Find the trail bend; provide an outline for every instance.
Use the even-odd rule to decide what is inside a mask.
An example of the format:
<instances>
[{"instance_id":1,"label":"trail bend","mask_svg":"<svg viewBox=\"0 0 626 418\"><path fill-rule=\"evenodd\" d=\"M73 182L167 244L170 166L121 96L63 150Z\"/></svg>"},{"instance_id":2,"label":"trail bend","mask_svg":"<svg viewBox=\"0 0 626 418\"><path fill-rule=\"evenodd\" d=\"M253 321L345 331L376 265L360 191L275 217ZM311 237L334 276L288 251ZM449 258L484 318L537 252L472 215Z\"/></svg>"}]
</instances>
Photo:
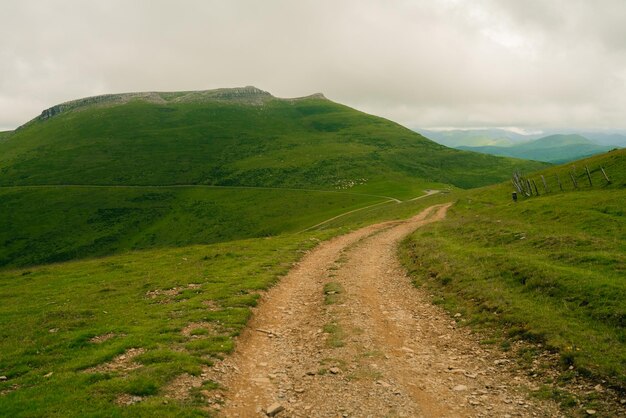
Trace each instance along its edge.
<instances>
[{"instance_id":1,"label":"trail bend","mask_svg":"<svg viewBox=\"0 0 626 418\"><path fill-rule=\"evenodd\" d=\"M273 406L282 411L275 415L281 417L478 417L559 416L556 405L530 399L525 388L532 384L521 374L517 374L498 351L485 349L466 328L458 328L456 322L441 309L431 304L429 295L413 286L395 255L400 240L419 227L443 219L450 204L431 206L410 220L373 225L322 243L310 252L273 288L264 295L247 328L238 339L235 353L212 368L213 378L226 389L212 403L224 417L261 417ZM324 288L329 282L340 293L325 293Z\"/></svg>"}]
</instances>

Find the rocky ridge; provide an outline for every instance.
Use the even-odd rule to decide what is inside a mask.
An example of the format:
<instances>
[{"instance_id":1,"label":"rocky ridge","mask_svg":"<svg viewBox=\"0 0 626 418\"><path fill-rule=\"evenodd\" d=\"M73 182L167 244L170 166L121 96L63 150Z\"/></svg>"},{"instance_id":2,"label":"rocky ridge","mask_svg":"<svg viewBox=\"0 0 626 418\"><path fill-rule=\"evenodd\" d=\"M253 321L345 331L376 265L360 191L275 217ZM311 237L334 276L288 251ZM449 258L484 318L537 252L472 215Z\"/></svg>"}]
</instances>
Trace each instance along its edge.
<instances>
[{"instance_id":1,"label":"rocky ridge","mask_svg":"<svg viewBox=\"0 0 626 418\"><path fill-rule=\"evenodd\" d=\"M35 121L44 121L62 113L94 106L106 106L119 105L134 101L141 101L158 104L192 103L215 102L236 103L259 106L271 100L277 100L294 101L308 98L325 99L324 94L318 93L303 97L282 99L274 96L268 92L252 86L225 88L207 90L175 92L138 92L100 95L78 99L58 104L42 111L40 115L23 126L27 125Z\"/></svg>"}]
</instances>

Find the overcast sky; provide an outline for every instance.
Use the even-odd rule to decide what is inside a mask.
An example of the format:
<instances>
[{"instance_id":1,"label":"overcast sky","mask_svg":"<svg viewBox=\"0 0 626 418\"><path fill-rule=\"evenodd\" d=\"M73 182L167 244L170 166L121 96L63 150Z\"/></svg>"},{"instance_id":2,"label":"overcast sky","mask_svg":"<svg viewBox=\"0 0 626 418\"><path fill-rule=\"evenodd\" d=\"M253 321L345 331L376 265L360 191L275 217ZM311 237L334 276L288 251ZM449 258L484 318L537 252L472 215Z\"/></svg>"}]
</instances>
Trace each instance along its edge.
<instances>
[{"instance_id":1,"label":"overcast sky","mask_svg":"<svg viewBox=\"0 0 626 418\"><path fill-rule=\"evenodd\" d=\"M54 104L81 97L114 92L195 90L253 85L280 97L296 97L322 91L329 99L415 127L445 127L513 126L521 128L626 128L626 0L398 0L223 0L96 0L0 0L0 129L13 129Z\"/></svg>"}]
</instances>

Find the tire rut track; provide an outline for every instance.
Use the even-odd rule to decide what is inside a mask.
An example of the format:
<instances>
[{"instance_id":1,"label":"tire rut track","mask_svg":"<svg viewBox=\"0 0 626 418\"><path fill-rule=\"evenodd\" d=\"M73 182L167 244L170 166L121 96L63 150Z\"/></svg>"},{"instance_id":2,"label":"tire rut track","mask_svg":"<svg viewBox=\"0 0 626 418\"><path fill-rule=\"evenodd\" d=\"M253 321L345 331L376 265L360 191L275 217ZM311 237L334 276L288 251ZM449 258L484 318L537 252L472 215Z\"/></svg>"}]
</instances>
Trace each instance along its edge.
<instances>
[{"instance_id":1,"label":"tire rut track","mask_svg":"<svg viewBox=\"0 0 626 418\"><path fill-rule=\"evenodd\" d=\"M370 226L323 243L306 255L279 284L265 294L248 327L238 339L235 353L213 368L213 378L225 387L222 414L228 417L265 416L271 404L283 411L276 413L281 417L370 417L397 416L401 417L526 416L558 416L556 405L529 400L523 388L531 383L507 368L506 362L498 361L501 354L483 349L467 329L458 329L455 322L444 312L430 303L428 295L413 287L396 258L397 243L415 229L444 217L449 204L434 206L404 222L388 222ZM330 282L338 283L342 289L331 304L325 303L324 285Z\"/></svg>"}]
</instances>

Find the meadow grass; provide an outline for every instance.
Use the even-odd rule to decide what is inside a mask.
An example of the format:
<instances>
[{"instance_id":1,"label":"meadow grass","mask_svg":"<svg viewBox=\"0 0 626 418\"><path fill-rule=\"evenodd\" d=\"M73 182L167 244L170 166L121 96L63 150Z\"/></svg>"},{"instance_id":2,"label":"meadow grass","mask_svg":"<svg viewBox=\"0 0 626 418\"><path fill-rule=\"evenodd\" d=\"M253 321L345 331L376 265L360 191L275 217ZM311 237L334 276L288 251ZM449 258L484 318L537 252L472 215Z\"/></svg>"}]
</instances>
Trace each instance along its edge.
<instances>
[{"instance_id":1,"label":"meadow grass","mask_svg":"<svg viewBox=\"0 0 626 418\"><path fill-rule=\"evenodd\" d=\"M201 408L205 403L197 393L186 400L175 400L167 397L168 385L181 374L200 375L202 369L233 349L235 337L245 325L261 291L277 281L305 251L325 239L361 226L368 216L355 213L345 219L341 227L325 227L320 230L206 245L194 245L181 248L159 248L91 259L0 271L0 373L9 379L0 382L0 409L10 416L202 416L207 414ZM372 219L388 219L419 211L439 196L431 196L414 202L393 203ZM129 371L97 369L132 349L145 350L134 359L140 367ZM329 344L342 345L341 330L331 325L328 329ZM334 282L325 287L326 297L336 299L343 292ZM124 396L140 396L142 401L126 407L117 403ZM204 377L201 389L211 390L218 386Z\"/></svg>"},{"instance_id":2,"label":"meadow grass","mask_svg":"<svg viewBox=\"0 0 626 418\"><path fill-rule=\"evenodd\" d=\"M318 230L213 244L126 252L118 255L0 271L0 373L9 379L0 382L0 409L11 416L202 416L208 414L200 408L206 404L197 392L217 388L216 383L202 377L203 385L186 400L175 400L167 396L169 384L184 373L199 377L202 369L233 350L235 337L245 325L258 298L258 292L270 286L289 270L293 262L320 241L362 226L369 217L355 212L333 228L325 226ZM435 195L411 202L388 204L386 210L375 214L371 221L396 218L421 210L440 196ZM143 350L134 360L140 367L130 370L106 370L101 367L134 348ZM341 330L331 325L328 329L329 344L342 344ZM143 196L143 190L120 189L120 200L137 197L128 190ZM117 402L125 396L139 396L141 401L131 405L122 405ZM328 285L326 297L335 298L341 295L335 283ZM156 189L165 194L173 191Z\"/></svg>"},{"instance_id":3,"label":"meadow grass","mask_svg":"<svg viewBox=\"0 0 626 418\"><path fill-rule=\"evenodd\" d=\"M343 287L340 283L331 281L325 284L323 289L324 297L324 303L328 305L335 304L339 301L344 291Z\"/></svg>"},{"instance_id":4,"label":"meadow grass","mask_svg":"<svg viewBox=\"0 0 626 418\"><path fill-rule=\"evenodd\" d=\"M402 257L417 285L427 287L435 296L435 300L454 312L462 312L470 323L496 335L506 348L512 340L522 339L539 344L548 349L560 353L562 368L574 366L576 373L605 380L622 390L626 387L626 195L624 187L626 177L625 152L619 151L576 163L579 169L585 165L595 169L601 162L613 175L613 184L603 184L595 171L596 188L580 186L578 190L554 191L530 198L522 198L515 204L510 197L512 186L504 185L457 193L456 204L450 209L446 220L420 229L403 243ZM567 172L571 167L565 166L543 172L544 176Z\"/></svg>"},{"instance_id":5,"label":"meadow grass","mask_svg":"<svg viewBox=\"0 0 626 418\"><path fill-rule=\"evenodd\" d=\"M486 185L505 178L514 167L527 170L541 168L546 164L504 158L450 149L435 143L400 125L321 98L305 98L296 100L271 99L259 105L205 101L186 103L171 102L158 104L137 100L122 104L103 106L96 105L62 113L43 121L34 121L15 131L9 139L0 143L0 185L82 184L115 185L162 185L193 184L311 188L342 190L355 187L361 192L395 194L401 199L413 197L415 190L409 185L414 182L445 184L467 187Z\"/></svg>"},{"instance_id":6,"label":"meadow grass","mask_svg":"<svg viewBox=\"0 0 626 418\"><path fill-rule=\"evenodd\" d=\"M4 416L58 416L198 416L207 414L198 408L204 404L198 396L182 400L167 398L167 386L175 377L185 373L198 377L202 369L233 349L235 337L245 325L258 298L258 292L275 283L303 253L329 234L319 232L180 248L143 251L103 258L0 272L0 374L8 378L0 383L0 410ZM141 354L134 359L137 368L130 370L109 370L97 368L131 349L142 349ZM123 395L141 397L142 401L130 406L120 406L115 401ZM211 390L216 384L204 378L203 388ZM191 332L183 331L191 325Z\"/></svg>"},{"instance_id":7,"label":"meadow grass","mask_svg":"<svg viewBox=\"0 0 626 418\"><path fill-rule=\"evenodd\" d=\"M254 237L274 236L282 233L299 231L344 212L385 201L385 198L340 192L193 187L30 187L0 188L0 261L0 267L41 264L150 248L182 247L194 244L205 244Z\"/></svg>"},{"instance_id":8,"label":"meadow grass","mask_svg":"<svg viewBox=\"0 0 626 418\"><path fill-rule=\"evenodd\" d=\"M514 169L535 169L546 165L448 149L388 120L372 116L319 97L285 100L266 97L262 104L207 100L198 92L199 101L178 101L183 93L161 93L161 104L137 99L128 102L88 105L41 120L34 120L5 136L0 145L0 267L31 265L113 254L136 249L179 247L299 231L345 212L383 202L386 196L403 201L417 196L426 188L471 187L503 179ZM164 186L229 186L233 189L212 189L205 187L168 188ZM244 187L277 188L281 190L252 190ZM343 193L325 194L307 189Z\"/></svg>"}]
</instances>

